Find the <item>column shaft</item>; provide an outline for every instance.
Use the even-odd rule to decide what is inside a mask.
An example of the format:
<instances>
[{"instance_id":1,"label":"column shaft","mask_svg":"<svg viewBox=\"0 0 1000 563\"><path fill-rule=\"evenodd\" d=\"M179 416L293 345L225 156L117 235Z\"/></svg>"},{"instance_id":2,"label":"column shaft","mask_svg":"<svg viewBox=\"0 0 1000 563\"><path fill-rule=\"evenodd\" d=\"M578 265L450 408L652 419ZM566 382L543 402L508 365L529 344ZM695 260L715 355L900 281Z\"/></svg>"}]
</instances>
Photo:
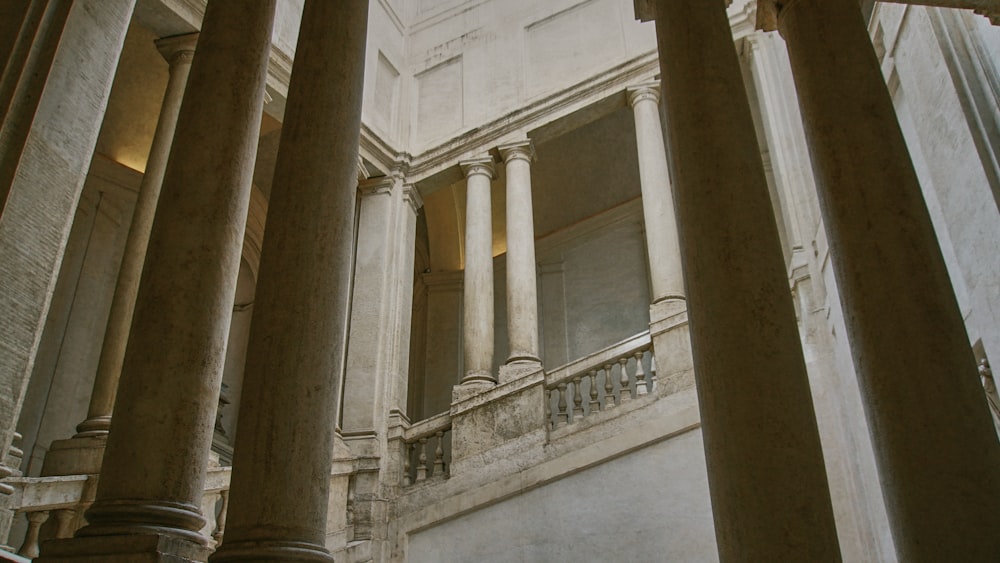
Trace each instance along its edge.
<instances>
[{"instance_id":1,"label":"column shaft","mask_svg":"<svg viewBox=\"0 0 1000 563\"><path fill-rule=\"evenodd\" d=\"M30 112L18 112L18 142L9 143L10 114L5 117L0 137L0 305L0 388L6 390L0 394L0 452L8 451L32 369L79 198L87 175L120 54L134 6L134 1L77 0L59 3L62 23L44 38L49 63L32 68L33 96ZM0 538L7 532L0 526Z\"/></svg>"},{"instance_id":2,"label":"column shaft","mask_svg":"<svg viewBox=\"0 0 1000 563\"><path fill-rule=\"evenodd\" d=\"M325 548L329 489L340 378L342 374L351 273L357 169L368 10L367 0L338 3L321 0L305 1L268 214L240 410L226 533L212 561L265 560L334 561ZM282 449L280 460L274 455L276 444Z\"/></svg>"},{"instance_id":3,"label":"column shaft","mask_svg":"<svg viewBox=\"0 0 1000 563\"><path fill-rule=\"evenodd\" d=\"M158 46L169 64L169 78L144 175L139 190L117 280L86 420L77 425L78 436L107 435L132 318L138 287L157 203L184 93L198 35L189 35L158 41Z\"/></svg>"},{"instance_id":4,"label":"column shaft","mask_svg":"<svg viewBox=\"0 0 1000 563\"><path fill-rule=\"evenodd\" d=\"M534 150L529 141L501 146L500 151L507 169L507 339L509 350L507 361L508 367L521 366L533 371L542 365L538 350L538 288L535 269L535 219L531 201L531 161L534 157ZM514 377L523 370L518 369L506 375L503 379Z\"/></svg>"},{"instance_id":5,"label":"column shaft","mask_svg":"<svg viewBox=\"0 0 1000 563\"><path fill-rule=\"evenodd\" d=\"M640 180L653 303L669 300L684 301L683 273L680 261L680 252L673 198L659 109L659 85L648 85L629 90L629 100L634 112Z\"/></svg>"},{"instance_id":6,"label":"column shaft","mask_svg":"<svg viewBox=\"0 0 1000 563\"><path fill-rule=\"evenodd\" d=\"M213 0L207 7L200 36L165 173L136 304L95 503L85 514L89 524L77 536L126 536L151 533L204 545L200 507L234 297L261 116L275 0L262 0L249 4L235 0Z\"/></svg>"},{"instance_id":7,"label":"column shaft","mask_svg":"<svg viewBox=\"0 0 1000 563\"><path fill-rule=\"evenodd\" d=\"M800 0L786 4L779 15L779 29L786 39L817 182L819 196L850 343L869 422L893 536L901 561L988 560L1000 555L1000 537L995 532L995 519L1000 510L1000 449L976 374L976 367L962 319L912 163L858 4L850 0Z\"/></svg>"},{"instance_id":8,"label":"column shaft","mask_svg":"<svg viewBox=\"0 0 1000 563\"><path fill-rule=\"evenodd\" d=\"M726 0L656 0L656 23L668 133L685 281L689 305L690 330L717 540L721 561L836 561L840 559L834 520L806 371L767 184L726 11Z\"/></svg>"},{"instance_id":9,"label":"column shaft","mask_svg":"<svg viewBox=\"0 0 1000 563\"><path fill-rule=\"evenodd\" d=\"M467 178L467 194L465 232L465 260L463 294L464 376L462 384L477 383L493 384L495 380L492 371L494 336L493 271L491 192L491 182L494 176L491 158L461 163Z\"/></svg>"}]
</instances>

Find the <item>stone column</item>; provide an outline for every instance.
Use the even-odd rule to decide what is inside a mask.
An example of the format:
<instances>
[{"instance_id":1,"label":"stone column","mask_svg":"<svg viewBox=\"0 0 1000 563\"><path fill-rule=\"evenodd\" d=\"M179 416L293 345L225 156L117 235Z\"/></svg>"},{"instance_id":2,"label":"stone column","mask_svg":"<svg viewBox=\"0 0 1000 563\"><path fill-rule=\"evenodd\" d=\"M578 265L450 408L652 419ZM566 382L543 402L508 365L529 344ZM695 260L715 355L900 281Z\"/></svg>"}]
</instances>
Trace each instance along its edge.
<instances>
[{"instance_id":1,"label":"stone column","mask_svg":"<svg viewBox=\"0 0 1000 563\"><path fill-rule=\"evenodd\" d=\"M95 502L85 515L89 525L78 531L75 539L45 543L41 561L107 561L110 553L126 554L130 561L154 552L173 557L204 560L206 540L199 532L205 522L200 509L249 202L254 157L258 142L268 58L276 0L262 0L248 4L237 0L213 0L208 5L167 165L138 295Z\"/></svg>"},{"instance_id":2,"label":"stone column","mask_svg":"<svg viewBox=\"0 0 1000 563\"><path fill-rule=\"evenodd\" d=\"M498 147L506 168L506 240L507 244L506 267L507 280L506 295L509 356L500 372L501 383L540 369L537 288L530 164L534 157L534 150L530 141L522 141Z\"/></svg>"},{"instance_id":3,"label":"stone column","mask_svg":"<svg viewBox=\"0 0 1000 563\"><path fill-rule=\"evenodd\" d=\"M134 1L79 0L48 3L58 7L60 25L36 36L35 48L48 53L46 64L31 65L32 100L14 114L7 112L0 135L0 317L0 389L0 453L9 449L35 359L63 255L96 142L120 54L134 6ZM0 537L6 537L6 528L0 522Z\"/></svg>"},{"instance_id":4,"label":"stone column","mask_svg":"<svg viewBox=\"0 0 1000 563\"><path fill-rule=\"evenodd\" d=\"M680 251L673 200L659 111L659 84L655 83L628 89L628 100L634 112L641 191L649 262L653 303L672 301L684 302L683 273L680 264Z\"/></svg>"},{"instance_id":5,"label":"stone column","mask_svg":"<svg viewBox=\"0 0 1000 563\"><path fill-rule=\"evenodd\" d=\"M671 393L694 385L686 303L676 217L659 108L660 93L659 82L627 89L628 100L634 112L641 191L652 298L650 309L650 329L658 371L657 382L667 387L664 392Z\"/></svg>"},{"instance_id":6,"label":"stone column","mask_svg":"<svg viewBox=\"0 0 1000 563\"><path fill-rule=\"evenodd\" d=\"M236 442L229 509L224 539L211 561L333 561L325 545L339 382L342 373L349 304L368 7L368 1L337 2L305 0L269 207L252 324ZM275 457L276 444L283 452Z\"/></svg>"},{"instance_id":7,"label":"stone column","mask_svg":"<svg viewBox=\"0 0 1000 563\"><path fill-rule=\"evenodd\" d=\"M459 163L467 179L467 192L465 234L465 255L463 297L463 329L464 373L461 389L475 391L487 388L497 383L492 372L494 346L493 258L492 235L491 185L494 174L492 157Z\"/></svg>"},{"instance_id":8,"label":"stone column","mask_svg":"<svg viewBox=\"0 0 1000 563\"><path fill-rule=\"evenodd\" d=\"M850 344L870 426L889 519L899 557L904 561L989 560L1000 554L1000 537L995 532L995 520L1000 511L1000 450L977 376L975 361L913 165L859 7L850 0L796 0L777 11L777 25L786 41L817 181L818 191Z\"/></svg>"},{"instance_id":9,"label":"stone column","mask_svg":"<svg viewBox=\"0 0 1000 563\"><path fill-rule=\"evenodd\" d=\"M55 441L46 455L42 475L94 474L99 472L119 379L148 242L172 141L197 39L197 34L160 39L156 45L169 64L169 79L146 167L135 206L113 297L96 376L86 419L77 426L78 433L73 439Z\"/></svg>"},{"instance_id":10,"label":"stone column","mask_svg":"<svg viewBox=\"0 0 1000 563\"><path fill-rule=\"evenodd\" d=\"M726 12L726 0L654 0L656 25L671 165L689 311L691 340L718 548L722 561L829 561L841 559L812 401L780 244L751 113Z\"/></svg>"}]
</instances>

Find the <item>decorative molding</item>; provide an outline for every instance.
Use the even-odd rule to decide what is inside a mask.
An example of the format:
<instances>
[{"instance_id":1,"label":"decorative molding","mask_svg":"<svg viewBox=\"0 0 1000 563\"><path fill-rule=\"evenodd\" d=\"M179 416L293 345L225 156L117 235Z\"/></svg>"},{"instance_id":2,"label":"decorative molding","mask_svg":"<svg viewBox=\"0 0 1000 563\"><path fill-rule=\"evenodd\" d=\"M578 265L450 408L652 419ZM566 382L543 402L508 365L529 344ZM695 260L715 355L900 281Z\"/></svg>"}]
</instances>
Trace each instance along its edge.
<instances>
[{"instance_id":1,"label":"decorative molding","mask_svg":"<svg viewBox=\"0 0 1000 563\"><path fill-rule=\"evenodd\" d=\"M359 183L358 190L362 197L367 197L377 195L388 195L392 193L397 183L397 179L391 176L384 176L376 178L370 179Z\"/></svg>"}]
</instances>

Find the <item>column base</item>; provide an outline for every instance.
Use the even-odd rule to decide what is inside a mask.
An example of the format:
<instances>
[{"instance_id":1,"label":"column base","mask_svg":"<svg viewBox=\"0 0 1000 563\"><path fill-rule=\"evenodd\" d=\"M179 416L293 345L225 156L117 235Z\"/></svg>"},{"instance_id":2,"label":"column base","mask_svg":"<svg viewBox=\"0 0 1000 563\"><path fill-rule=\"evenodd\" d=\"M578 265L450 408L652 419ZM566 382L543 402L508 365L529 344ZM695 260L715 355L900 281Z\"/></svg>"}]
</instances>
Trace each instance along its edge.
<instances>
[{"instance_id":1,"label":"column base","mask_svg":"<svg viewBox=\"0 0 1000 563\"><path fill-rule=\"evenodd\" d=\"M522 359L521 358L509 360L506 364L499 366L499 376L500 384L502 384L519 379L525 376L542 370L542 366L541 361L537 358L528 358Z\"/></svg>"},{"instance_id":2,"label":"column base","mask_svg":"<svg viewBox=\"0 0 1000 563\"><path fill-rule=\"evenodd\" d=\"M670 299L655 303L650 306L650 332L657 369L656 382L659 394L667 395L695 387L692 352L691 348L686 301Z\"/></svg>"},{"instance_id":3,"label":"column base","mask_svg":"<svg viewBox=\"0 0 1000 563\"><path fill-rule=\"evenodd\" d=\"M452 398L452 403L461 402L473 396L478 395L495 387L497 383L490 379L465 379L462 384L453 387Z\"/></svg>"},{"instance_id":4,"label":"column base","mask_svg":"<svg viewBox=\"0 0 1000 563\"><path fill-rule=\"evenodd\" d=\"M326 563L334 563L334 559L325 547L306 542L270 540L272 541L240 541L229 544L225 543L211 556L210 563L225 563L239 561L286 561Z\"/></svg>"},{"instance_id":5,"label":"column base","mask_svg":"<svg viewBox=\"0 0 1000 563\"><path fill-rule=\"evenodd\" d=\"M172 536L160 534L130 535L72 538L46 541L41 545L41 556L34 560L39 563L205 563L211 551L208 547Z\"/></svg>"},{"instance_id":6,"label":"column base","mask_svg":"<svg viewBox=\"0 0 1000 563\"><path fill-rule=\"evenodd\" d=\"M107 434L91 436L79 436L67 439L53 441L43 461L41 476L91 475L99 474L107 441Z\"/></svg>"}]
</instances>

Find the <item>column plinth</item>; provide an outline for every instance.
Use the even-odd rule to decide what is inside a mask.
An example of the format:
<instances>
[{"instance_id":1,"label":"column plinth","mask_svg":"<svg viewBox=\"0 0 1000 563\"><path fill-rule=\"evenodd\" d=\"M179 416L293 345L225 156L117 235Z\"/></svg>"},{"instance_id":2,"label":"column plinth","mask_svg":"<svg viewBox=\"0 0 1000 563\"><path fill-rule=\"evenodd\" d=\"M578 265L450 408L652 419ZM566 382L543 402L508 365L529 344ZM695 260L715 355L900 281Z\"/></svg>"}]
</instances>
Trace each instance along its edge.
<instances>
[{"instance_id":1,"label":"column plinth","mask_svg":"<svg viewBox=\"0 0 1000 563\"><path fill-rule=\"evenodd\" d=\"M494 327L491 183L494 177L493 158L484 158L459 163L467 179L467 196L465 224L465 244L463 296L463 336L464 374L460 386L462 394L486 389L496 384L496 379L492 372L494 348Z\"/></svg>"},{"instance_id":2,"label":"column plinth","mask_svg":"<svg viewBox=\"0 0 1000 563\"><path fill-rule=\"evenodd\" d=\"M208 544L199 531L205 522L200 509L230 323L261 118L276 0L261 0L250 5L236 2L210 2L205 12L198 53L193 60L165 172L140 283L95 502L85 514L89 524L75 533L77 538L45 543L40 561L76 561L111 560L112 546L142 536L156 536L196 550ZM128 556L169 558L171 554L133 551Z\"/></svg>"},{"instance_id":3,"label":"column plinth","mask_svg":"<svg viewBox=\"0 0 1000 563\"><path fill-rule=\"evenodd\" d=\"M721 561L840 561L839 548L813 405L779 238L751 113L726 11L726 0L655 0L656 27L671 169L688 308L689 324L717 543Z\"/></svg>"},{"instance_id":4,"label":"column plinth","mask_svg":"<svg viewBox=\"0 0 1000 563\"><path fill-rule=\"evenodd\" d=\"M777 11L777 26L786 41L813 166L849 341L869 424L893 539L901 561L990 560L1000 554L1000 537L995 532L995 515L1000 512L1000 449L976 373L975 361L948 274L894 107L858 4L847 0L794 0Z\"/></svg>"},{"instance_id":5,"label":"column plinth","mask_svg":"<svg viewBox=\"0 0 1000 563\"><path fill-rule=\"evenodd\" d=\"M499 146L499 152L504 161L506 170L506 240L507 244L506 273L507 332L509 348L509 355L499 374L502 383L541 369L541 362L539 353L538 314L535 248L530 168L534 155L534 148L529 140Z\"/></svg>"},{"instance_id":6,"label":"column plinth","mask_svg":"<svg viewBox=\"0 0 1000 563\"><path fill-rule=\"evenodd\" d=\"M225 532L222 544L210 559L214 563L237 561L334 561L325 546L334 439L341 376L343 372L350 290L368 5L366 0L339 2L305 0L270 200L246 363ZM285 462L275 463L275 444L280 444Z\"/></svg>"}]
</instances>

